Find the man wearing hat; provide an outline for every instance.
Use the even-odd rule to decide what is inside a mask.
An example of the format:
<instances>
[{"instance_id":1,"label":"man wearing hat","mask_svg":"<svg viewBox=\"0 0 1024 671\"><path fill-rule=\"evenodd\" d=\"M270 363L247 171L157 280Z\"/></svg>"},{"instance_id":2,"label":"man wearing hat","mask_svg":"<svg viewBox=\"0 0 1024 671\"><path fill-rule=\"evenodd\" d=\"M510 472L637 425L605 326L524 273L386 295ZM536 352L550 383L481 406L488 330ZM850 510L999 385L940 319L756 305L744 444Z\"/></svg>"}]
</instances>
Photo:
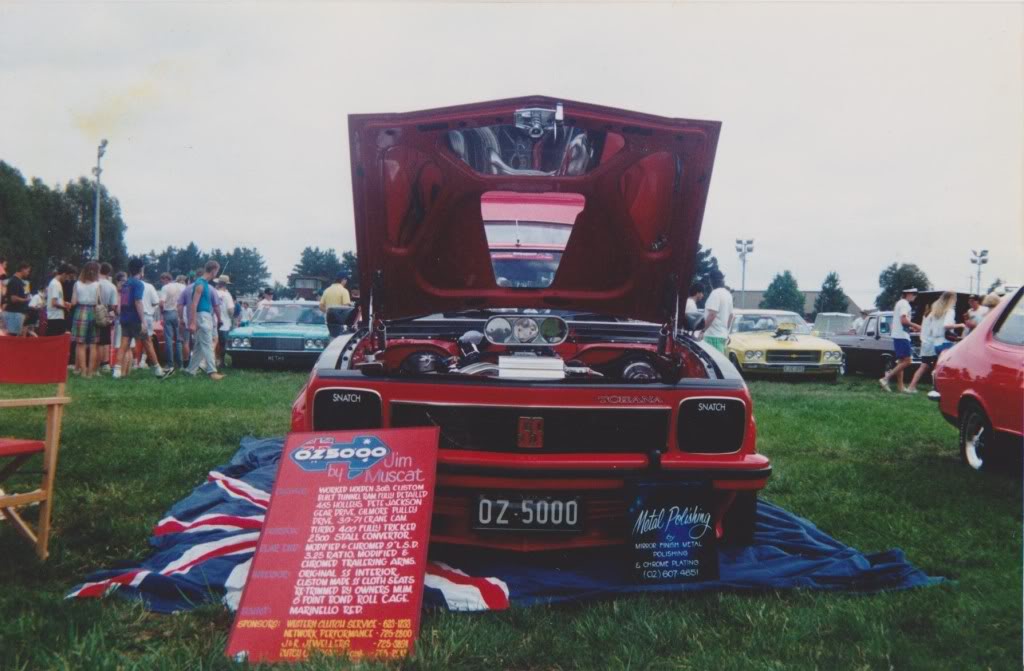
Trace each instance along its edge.
<instances>
[{"instance_id":1,"label":"man wearing hat","mask_svg":"<svg viewBox=\"0 0 1024 671\"><path fill-rule=\"evenodd\" d=\"M224 366L224 353L228 335L233 325L234 315L234 300L228 288L231 284L229 276L222 274L217 278L215 283L219 306L218 311L219 335L217 343L217 356L219 365Z\"/></svg>"},{"instance_id":2,"label":"man wearing hat","mask_svg":"<svg viewBox=\"0 0 1024 671\"><path fill-rule=\"evenodd\" d=\"M344 328L344 322L350 311L351 297L347 287L348 275L342 271L336 274L334 283L323 292L320 301L320 310L325 313L327 324L331 338L338 336Z\"/></svg>"},{"instance_id":3,"label":"man wearing hat","mask_svg":"<svg viewBox=\"0 0 1024 671\"><path fill-rule=\"evenodd\" d=\"M893 317L891 332L896 363L879 381L881 388L887 392L891 391L889 384L891 378L896 377L897 388L900 392L904 392L903 370L912 364L912 353L910 337L911 332L920 331L920 326L911 321L912 311L910 302L918 295L918 288L908 287L901 292L901 299L897 301L893 309Z\"/></svg>"}]
</instances>

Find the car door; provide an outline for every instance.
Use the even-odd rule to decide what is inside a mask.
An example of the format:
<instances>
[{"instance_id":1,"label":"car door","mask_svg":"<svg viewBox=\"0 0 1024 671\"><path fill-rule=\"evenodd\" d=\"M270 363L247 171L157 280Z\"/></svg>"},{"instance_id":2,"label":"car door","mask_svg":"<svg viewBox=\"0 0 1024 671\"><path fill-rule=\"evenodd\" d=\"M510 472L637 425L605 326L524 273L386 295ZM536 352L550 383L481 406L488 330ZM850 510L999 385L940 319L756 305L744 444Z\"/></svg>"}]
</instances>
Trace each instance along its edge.
<instances>
[{"instance_id":1,"label":"car door","mask_svg":"<svg viewBox=\"0 0 1024 671\"><path fill-rule=\"evenodd\" d=\"M1024 292L1020 290L1006 309L994 326L986 344L987 353L990 367L985 379L984 391L992 425L997 430L1020 434L1024 425L1024 356Z\"/></svg>"},{"instance_id":2,"label":"car door","mask_svg":"<svg viewBox=\"0 0 1024 671\"><path fill-rule=\"evenodd\" d=\"M876 350L877 341L876 339L878 324L878 318L875 316L870 316L864 324L860 333L858 334L855 348L856 366L858 369L866 372L873 372L878 366Z\"/></svg>"}]
</instances>

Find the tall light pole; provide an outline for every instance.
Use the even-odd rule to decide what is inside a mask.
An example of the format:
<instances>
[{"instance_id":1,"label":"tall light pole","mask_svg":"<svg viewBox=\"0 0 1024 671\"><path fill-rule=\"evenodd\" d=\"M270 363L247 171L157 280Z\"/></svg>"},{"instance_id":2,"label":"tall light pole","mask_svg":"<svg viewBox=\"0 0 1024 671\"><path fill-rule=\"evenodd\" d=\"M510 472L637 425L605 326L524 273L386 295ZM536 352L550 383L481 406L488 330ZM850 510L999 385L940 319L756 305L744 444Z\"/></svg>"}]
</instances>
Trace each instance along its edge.
<instances>
[{"instance_id":1,"label":"tall light pole","mask_svg":"<svg viewBox=\"0 0 1024 671\"><path fill-rule=\"evenodd\" d=\"M100 218L101 196L101 160L105 153L108 142L106 139L102 139L98 147L97 154L97 162L96 166L92 171L96 178L94 238L93 258L98 261L100 254Z\"/></svg>"},{"instance_id":2,"label":"tall light pole","mask_svg":"<svg viewBox=\"0 0 1024 671\"><path fill-rule=\"evenodd\" d=\"M735 248L741 261L742 266L741 295L740 307L745 307L745 275L747 258L748 254L753 253L753 239L743 240L737 238Z\"/></svg>"},{"instance_id":3,"label":"tall light pole","mask_svg":"<svg viewBox=\"0 0 1024 671\"><path fill-rule=\"evenodd\" d=\"M971 256L971 263L977 265L977 277L975 286L976 292L979 296L982 292L981 285L981 277L982 265L987 264L989 260L988 255L988 250L984 249L979 252L972 249Z\"/></svg>"}]
</instances>

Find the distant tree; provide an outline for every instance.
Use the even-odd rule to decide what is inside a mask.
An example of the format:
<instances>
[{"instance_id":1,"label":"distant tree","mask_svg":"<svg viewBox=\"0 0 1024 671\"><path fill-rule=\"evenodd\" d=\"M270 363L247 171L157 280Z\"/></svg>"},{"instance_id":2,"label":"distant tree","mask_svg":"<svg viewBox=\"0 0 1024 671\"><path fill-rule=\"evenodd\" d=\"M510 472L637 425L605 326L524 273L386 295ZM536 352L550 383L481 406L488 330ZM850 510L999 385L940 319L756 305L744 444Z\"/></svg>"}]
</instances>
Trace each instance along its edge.
<instances>
[{"instance_id":1,"label":"distant tree","mask_svg":"<svg viewBox=\"0 0 1024 671\"><path fill-rule=\"evenodd\" d=\"M282 300L293 299L296 295L293 289L275 281L274 285L272 286L273 292L273 296L275 300Z\"/></svg>"},{"instance_id":2,"label":"distant tree","mask_svg":"<svg viewBox=\"0 0 1024 671\"><path fill-rule=\"evenodd\" d=\"M265 260L260 252L256 248L236 247L233 251L226 255L226 267L236 292L243 294L255 293L266 283L270 276Z\"/></svg>"},{"instance_id":3,"label":"distant tree","mask_svg":"<svg viewBox=\"0 0 1024 671\"><path fill-rule=\"evenodd\" d=\"M23 260L32 264L31 283L40 285L60 262L69 262L79 266L93 256L93 236L95 216L95 182L84 177L69 183L62 189L49 187L39 179L34 179L28 185L19 170L0 160L0 248L7 257L15 262ZM104 187L101 191L101 259L120 265L128 258L123 236L127 227L122 218L118 201Z\"/></svg>"},{"instance_id":4,"label":"distant tree","mask_svg":"<svg viewBox=\"0 0 1024 671\"><path fill-rule=\"evenodd\" d=\"M823 282L820 292L815 301L814 306L814 317L820 312L846 312L849 304L848 299L840 286L840 279L838 273L833 271L828 274Z\"/></svg>"},{"instance_id":5,"label":"distant tree","mask_svg":"<svg viewBox=\"0 0 1024 671\"><path fill-rule=\"evenodd\" d=\"M349 251L343 252L341 262L342 266L342 270L349 274L348 288L352 289L359 289L359 276L358 261L355 252Z\"/></svg>"},{"instance_id":6,"label":"distant tree","mask_svg":"<svg viewBox=\"0 0 1024 671\"><path fill-rule=\"evenodd\" d=\"M342 262L338 257L334 249L326 249L322 250L318 247L307 247L302 251L299 263L294 266L293 273L297 275L316 276L331 279L342 269Z\"/></svg>"},{"instance_id":7,"label":"distant tree","mask_svg":"<svg viewBox=\"0 0 1024 671\"><path fill-rule=\"evenodd\" d=\"M987 289L986 293L990 293L994 291L998 287L1004 284L1004 282L1001 277L997 277Z\"/></svg>"},{"instance_id":8,"label":"distant tree","mask_svg":"<svg viewBox=\"0 0 1024 671\"><path fill-rule=\"evenodd\" d=\"M880 310L891 310L900 297L902 290L909 287L914 287L922 291L931 289L931 285L925 273L916 264L901 264L893 263L882 271L879 277L879 284L882 292L875 298L875 305Z\"/></svg>"},{"instance_id":9,"label":"distant tree","mask_svg":"<svg viewBox=\"0 0 1024 671\"><path fill-rule=\"evenodd\" d=\"M804 295L799 289L795 277L787 270L782 273L776 274L764 294L759 306L760 308L771 309L789 310L801 315L804 313Z\"/></svg>"},{"instance_id":10,"label":"distant tree","mask_svg":"<svg viewBox=\"0 0 1024 671\"><path fill-rule=\"evenodd\" d=\"M690 282L690 286L697 285L705 287L705 294L710 293L711 288L710 281L710 275L712 271L719 271L718 263L710 248L704 248L698 243L695 259L693 275ZM684 287L684 293L688 288Z\"/></svg>"}]
</instances>

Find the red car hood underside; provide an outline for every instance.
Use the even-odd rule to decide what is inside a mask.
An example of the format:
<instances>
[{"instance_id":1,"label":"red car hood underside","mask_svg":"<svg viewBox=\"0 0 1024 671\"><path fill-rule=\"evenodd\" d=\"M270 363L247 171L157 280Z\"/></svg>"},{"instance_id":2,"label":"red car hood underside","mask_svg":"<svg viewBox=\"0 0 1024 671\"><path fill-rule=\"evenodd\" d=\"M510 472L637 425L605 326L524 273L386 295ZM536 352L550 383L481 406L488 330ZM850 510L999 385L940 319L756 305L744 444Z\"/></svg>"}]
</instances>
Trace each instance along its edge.
<instances>
[{"instance_id":1,"label":"red car hood underside","mask_svg":"<svg viewBox=\"0 0 1024 671\"><path fill-rule=\"evenodd\" d=\"M349 116L355 219L363 307L390 319L469 308L504 307L572 309L663 323L675 312L675 301L690 281L721 123L675 119L538 96L407 113ZM525 289L497 285L480 208L483 195L492 192L544 193L580 194L584 200L550 287ZM576 138L586 164L554 158L554 170L513 170L496 161L482 170L468 159L469 147L494 129L516 131L517 111L528 109L554 110L560 104L564 112L563 127L551 126L554 139ZM542 147L526 151L525 160L541 162Z\"/></svg>"}]
</instances>

